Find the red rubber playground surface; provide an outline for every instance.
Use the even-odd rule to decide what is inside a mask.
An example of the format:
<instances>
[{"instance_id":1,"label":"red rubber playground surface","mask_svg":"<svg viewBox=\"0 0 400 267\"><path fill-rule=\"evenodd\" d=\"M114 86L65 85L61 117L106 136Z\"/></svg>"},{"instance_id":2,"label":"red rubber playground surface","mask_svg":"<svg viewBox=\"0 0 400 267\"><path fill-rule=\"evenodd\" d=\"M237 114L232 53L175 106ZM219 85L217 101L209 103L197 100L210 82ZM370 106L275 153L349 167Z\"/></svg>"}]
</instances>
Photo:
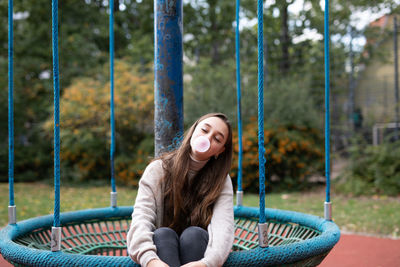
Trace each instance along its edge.
<instances>
[{"instance_id":1,"label":"red rubber playground surface","mask_svg":"<svg viewBox=\"0 0 400 267\"><path fill-rule=\"evenodd\" d=\"M357 235L342 234L340 240L330 253L320 265L322 267L400 267L400 239L398 240ZM0 267L10 267L12 266L0 256Z\"/></svg>"},{"instance_id":2,"label":"red rubber playground surface","mask_svg":"<svg viewBox=\"0 0 400 267\"><path fill-rule=\"evenodd\" d=\"M358 235L350 235L342 234L339 241L329 254L319 266L324 267L335 267L333 266L348 267L352 266L359 267L400 267L400 239L396 240L390 239L373 237Z\"/></svg>"}]
</instances>

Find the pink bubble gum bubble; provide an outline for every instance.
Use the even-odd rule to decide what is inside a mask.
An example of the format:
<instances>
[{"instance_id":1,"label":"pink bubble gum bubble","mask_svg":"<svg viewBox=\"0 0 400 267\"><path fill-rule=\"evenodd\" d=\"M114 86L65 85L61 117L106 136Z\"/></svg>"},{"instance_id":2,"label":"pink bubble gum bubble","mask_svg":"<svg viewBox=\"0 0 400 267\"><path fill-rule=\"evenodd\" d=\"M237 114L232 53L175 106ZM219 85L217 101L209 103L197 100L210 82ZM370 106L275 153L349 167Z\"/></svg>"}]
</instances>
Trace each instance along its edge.
<instances>
[{"instance_id":1,"label":"pink bubble gum bubble","mask_svg":"<svg viewBox=\"0 0 400 267\"><path fill-rule=\"evenodd\" d=\"M195 139L194 144L194 150L198 151L199 152L204 152L208 151L210 147L210 143L208 139L207 138L203 136L199 136L199 137Z\"/></svg>"}]
</instances>

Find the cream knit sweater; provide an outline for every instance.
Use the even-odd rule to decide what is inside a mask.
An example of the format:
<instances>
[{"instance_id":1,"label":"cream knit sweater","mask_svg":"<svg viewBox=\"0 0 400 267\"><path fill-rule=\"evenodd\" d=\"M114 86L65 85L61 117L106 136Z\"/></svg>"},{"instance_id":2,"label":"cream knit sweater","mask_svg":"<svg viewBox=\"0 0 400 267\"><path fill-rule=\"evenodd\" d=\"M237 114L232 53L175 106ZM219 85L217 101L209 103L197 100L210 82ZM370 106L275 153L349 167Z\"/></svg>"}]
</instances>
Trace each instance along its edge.
<instances>
[{"instance_id":1,"label":"cream knit sweater","mask_svg":"<svg viewBox=\"0 0 400 267\"><path fill-rule=\"evenodd\" d=\"M139 182L139 188L132 215L132 222L127 237L127 246L130 257L137 263L144 267L146 267L149 261L153 259L159 259L156 253L156 248L153 242L153 232L162 225L163 217L163 185L161 181L164 174L161 160L156 160L149 164ZM214 206L213 214L211 222L208 226L209 240L205 255L201 261L209 267L215 267L222 266L228 256L232 246L234 237L233 193L233 189L231 179L228 175L223 189Z\"/></svg>"}]
</instances>

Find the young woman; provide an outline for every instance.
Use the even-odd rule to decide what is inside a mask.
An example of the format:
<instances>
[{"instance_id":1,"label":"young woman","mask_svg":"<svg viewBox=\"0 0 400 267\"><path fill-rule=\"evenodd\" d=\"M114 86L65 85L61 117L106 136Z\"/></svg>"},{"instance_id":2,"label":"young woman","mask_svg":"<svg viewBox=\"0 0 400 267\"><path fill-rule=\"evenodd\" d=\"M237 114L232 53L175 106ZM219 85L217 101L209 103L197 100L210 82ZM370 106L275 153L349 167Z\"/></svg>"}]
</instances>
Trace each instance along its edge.
<instances>
[{"instance_id":1,"label":"young woman","mask_svg":"<svg viewBox=\"0 0 400 267\"><path fill-rule=\"evenodd\" d=\"M234 237L233 198L233 191L231 179L228 174L230 170L232 157L232 132L230 124L226 116L220 113L211 113L199 118L187 132L183 141L178 149L163 155L148 165L139 183L139 188L132 216L132 222L127 237L128 252L132 260L144 267L175 267L179 266L190 267L213 267L222 266L228 256L231 249Z\"/></svg>"}]
</instances>

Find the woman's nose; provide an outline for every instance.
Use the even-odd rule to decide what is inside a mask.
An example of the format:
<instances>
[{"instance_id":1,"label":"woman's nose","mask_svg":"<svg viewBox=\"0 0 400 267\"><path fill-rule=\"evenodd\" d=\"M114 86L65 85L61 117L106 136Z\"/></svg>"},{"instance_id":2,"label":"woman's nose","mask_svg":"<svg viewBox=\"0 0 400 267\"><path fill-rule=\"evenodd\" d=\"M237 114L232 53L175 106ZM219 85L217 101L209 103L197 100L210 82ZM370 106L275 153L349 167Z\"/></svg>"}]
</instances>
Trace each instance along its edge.
<instances>
[{"instance_id":1,"label":"woman's nose","mask_svg":"<svg viewBox=\"0 0 400 267\"><path fill-rule=\"evenodd\" d=\"M211 144L212 137L211 139L211 133L203 133L202 136L208 139L208 140Z\"/></svg>"},{"instance_id":2,"label":"woman's nose","mask_svg":"<svg viewBox=\"0 0 400 267\"><path fill-rule=\"evenodd\" d=\"M211 137L211 133L208 133L204 136L209 140L207 141L211 142L212 138Z\"/></svg>"}]
</instances>

